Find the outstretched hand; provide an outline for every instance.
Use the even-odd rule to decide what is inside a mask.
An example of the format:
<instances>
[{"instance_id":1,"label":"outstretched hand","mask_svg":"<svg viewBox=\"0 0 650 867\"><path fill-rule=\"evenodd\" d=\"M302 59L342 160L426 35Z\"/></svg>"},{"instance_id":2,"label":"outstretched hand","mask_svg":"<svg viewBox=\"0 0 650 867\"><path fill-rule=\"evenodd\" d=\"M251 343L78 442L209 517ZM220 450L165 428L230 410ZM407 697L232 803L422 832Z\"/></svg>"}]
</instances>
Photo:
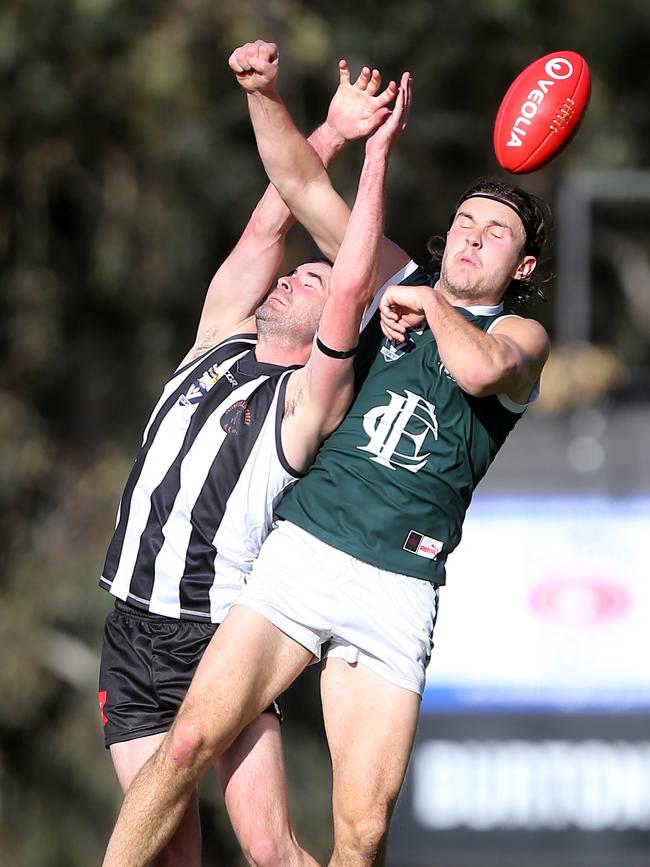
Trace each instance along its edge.
<instances>
[{"instance_id":1,"label":"outstretched hand","mask_svg":"<svg viewBox=\"0 0 650 867\"><path fill-rule=\"evenodd\" d=\"M252 43L246 43L233 51L228 61L230 67L243 89L249 93L267 93L276 91L279 66L279 52L276 44L259 40Z\"/></svg>"},{"instance_id":2,"label":"outstretched hand","mask_svg":"<svg viewBox=\"0 0 650 867\"><path fill-rule=\"evenodd\" d=\"M348 141L366 136L373 132L390 114L389 104L394 100L398 90L396 83L392 80L383 91L379 92L381 84L380 70L363 67L357 79L352 83L347 60L343 59L339 62L340 82L328 109L327 122L343 138Z\"/></svg>"},{"instance_id":3,"label":"outstretched hand","mask_svg":"<svg viewBox=\"0 0 650 867\"><path fill-rule=\"evenodd\" d=\"M379 126L369 138L366 144L366 153L377 152L384 150L389 151L402 133L406 128L407 122L412 100L412 80L409 72L403 72L393 110L385 115Z\"/></svg>"},{"instance_id":4,"label":"outstretched hand","mask_svg":"<svg viewBox=\"0 0 650 867\"><path fill-rule=\"evenodd\" d=\"M380 313L381 327L384 334L389 340L400 343L405 339L407 330L420 329L426 320L425 307L427 295L434 290L427 286L392 285L386 288L380 303Z\"/></svg>"}]
</instances>

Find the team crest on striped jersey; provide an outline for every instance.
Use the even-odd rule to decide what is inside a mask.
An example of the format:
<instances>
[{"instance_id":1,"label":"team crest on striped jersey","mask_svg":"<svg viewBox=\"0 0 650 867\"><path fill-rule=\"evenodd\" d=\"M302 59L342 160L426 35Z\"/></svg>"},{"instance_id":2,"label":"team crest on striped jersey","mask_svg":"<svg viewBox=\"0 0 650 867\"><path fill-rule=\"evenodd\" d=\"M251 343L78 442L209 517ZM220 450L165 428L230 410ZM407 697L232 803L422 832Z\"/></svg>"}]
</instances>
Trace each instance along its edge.
<instances>
[{"instance_id":1,"label":"team crest on striped jersey","mask_svg":"<svg viewBox=\"0 0 650 867\"><path fill-rule=\"evenodd\" d=\"M243 400L239 400L230 406L223 414L221 418L221 427L226 433L235 435L241 432L244 427L250 426L251 422L251 413L248 404Z\"/></svg>"},{"instance_id":2,"label":"team crest on striped jersey","mask_svg":"<svg viewBox=\"0 0 650 867\"><path fill-rule=\"evenodd\" d=\"M212 365L197 379L191 384L186 394L181 395L179 399L179 404L186 406L198 403L203 397L214 385L221 377L216 365Z\"/></svg>"}]
</instances>

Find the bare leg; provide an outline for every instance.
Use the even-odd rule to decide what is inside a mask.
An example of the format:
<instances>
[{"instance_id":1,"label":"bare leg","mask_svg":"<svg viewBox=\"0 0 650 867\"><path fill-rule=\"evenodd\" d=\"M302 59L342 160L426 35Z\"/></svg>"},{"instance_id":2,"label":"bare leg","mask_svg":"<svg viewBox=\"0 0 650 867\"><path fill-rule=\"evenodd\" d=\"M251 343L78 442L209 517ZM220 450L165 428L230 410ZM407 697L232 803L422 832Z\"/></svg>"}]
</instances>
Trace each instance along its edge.
<instances>
[{"instance_id":1,"label":"bare leg","mask_svg":"<svg viewBox=\"0 0 650 867\"><path fill-rule=\"evenodd\" d=\"M187 808L174 835L154 862L155 867L177 867L182 864L186 867L201 867L201 838L198 808L198 794L195 788ZM166 735L161 733L111 745L110 750L117 777L122 788L125 792L141 767L156 750Z\"/></svg>"},{"instance_id":2,"label":"bare leg","mask_svg":"<svg viewBox=\"0 0 650 867\"><path fill-rule=\"evenodd\" d=\"M351 665L341 659L331 659L326 662L321 678L321 691L326 732L332 758L333 784L334 850L329 867L360 867L383 864L388 828L396 800L400 790L412 747L420 704L420 697L415 693L391 684L362 665Z\"/></svg>"},{"instance_id":3,"label":"bare leg","mask_svg":"<svg viewBox=\"0 0 650 867\"><path fill-rule=\"evenodd\" d=\"M312 658L312 654L252 609L236 604L216 632L204 654L174 724L157 751L141 769L127 792L103 862L105 867L143 867L157 855L171 838L186 809L198 780L213 760L226 750L245 726L257 717L298 675Z\"/></svg>"},{"instance_id":4,"label":"bare leg","mask_svg":"<svg viewBox=\"0 0 650 867\"><path fill-rule=\"evenodd\" d=\"M317 862L299 846L290 824L280 727L277 718L269 713L263 713L249 725L216 763L224 792L226 804L233 828L248 862L255 867L317 867Z\"/></svg>"}]
</instances>

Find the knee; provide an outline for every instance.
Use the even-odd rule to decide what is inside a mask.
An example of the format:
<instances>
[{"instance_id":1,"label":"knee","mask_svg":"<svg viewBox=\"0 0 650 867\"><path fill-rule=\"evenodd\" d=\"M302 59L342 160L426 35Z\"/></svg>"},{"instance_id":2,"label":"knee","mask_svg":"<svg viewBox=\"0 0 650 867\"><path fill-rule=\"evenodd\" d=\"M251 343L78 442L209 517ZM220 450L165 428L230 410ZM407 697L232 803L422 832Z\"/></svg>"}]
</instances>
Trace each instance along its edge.
<instances>
[{"instance_id":1,"label":"knee","mask_svg":"<svg viewBox=\"0 0 650 867\"><path fill-rule=\"evenodd\" d=\"M295 853L299 850L293 834L280 839L277 835L267 829L260 829L246 839L239 840L247 862L254 867L281 867L288 864L297 863Z\"/></svg>"},{"instance_id":2,"label":"knee","mask_svg":"<svg viewBox=\"0 0 650 867\"><path fill-rule=\"evenodd\" d=\"M387 811L372 810L363 815L349 816L345 819L335 822L335 852L343 857L341 862L363 865L373 865L383 849L388 828L389 818Z\"/></svg>"},{"instance_id":3,"label":"knee","mask_svg":"<svg viewBox=\"0 0 650 867\"><path fill-rule=\"evenodd\" d=\"M168 751L171 762L178 770L203 770L211 763L215 749L215 744L209 729L202 720L186 716L179 716L170 730Z\"/></svg>"}]
</instances>

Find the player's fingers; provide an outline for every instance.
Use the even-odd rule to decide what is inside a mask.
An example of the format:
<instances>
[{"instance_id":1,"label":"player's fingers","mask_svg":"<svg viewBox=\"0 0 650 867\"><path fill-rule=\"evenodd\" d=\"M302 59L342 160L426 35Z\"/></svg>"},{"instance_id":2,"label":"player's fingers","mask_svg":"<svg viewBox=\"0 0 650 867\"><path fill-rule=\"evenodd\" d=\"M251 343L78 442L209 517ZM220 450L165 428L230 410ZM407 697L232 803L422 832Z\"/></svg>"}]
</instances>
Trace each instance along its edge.
<instances>
[{"instance_id":1,"label":"player's fingers","mask_svg":"<svg viewBox=\"0 0 650 867\"><path fill-rule=\"evenodd\" d=\"M277 45L274 43L266 42L262 40L257 40L258 52L258 56L270 63L274 62L279 56Z\"/></svg>"},{"instance_id":2,"label":"player's fingers","mask_svg":"<svg viewBox=\"0 0 650 867\"><path fill-rule=\"evenodd\" d=\"M381 108L376 110L373 114L364 120L359 122L359 131L362 136L368 137L375 133L387 120L391 116L391 111L386 108Z\"/></svg>"},{"instance_id":3,"label":"player's fingers","mask_svg":"<svg viewBox=\"0 0 650 867\"><path fill-rule=\"evenodd\" d=\"M235 51L235 58L236 62L239 67L239 71L243 72L251 70L250 63L251 49L253 46L249 43L247 43Z\"/></svg>"},{"instance_id":4,"label":"player's fingers","mask_svg":"<svg viewBox=\"0 0 650 867\"><path fill-rule=\"evenodd\" d=\"M367 135L374 130L381 126L391 114L390 108L378 108L373 114L369 120L368 127L366 134Z\"/></svg>"},{"instance_id":5,"label":"player's fingers","mask_svg":"<svg viewBox=\"0 0 650 867\"><path fill-rule=\"evenodd\" d=\"M340 85L348 85L350 82L350 72L347 60L342 58L339 62Z\"/></svg>"},{"instance_id":6,"label":"player's fingers","mask_svg":"<svg viewBox=\"0 0 650 867\"><path fill-rule=\"evenodd\" d=\"M370 79L367 88L367 92L370 96L374 96L377 92L381 84L381 75L378 69L372 69Z\"/></svg>"},{"instance_id":7,"label":"player's fingers","mask_svg":"<svg viewBox=\"0 0 650 867\"><path fill-rule=\"evenodd\" d=\"M242 64L245 60L246 55L245 53L246 45L240 46L233 51L229 58L228 62L230 67L234 72L239 73L243 72L244 68Z\"/></svg>"},{"instance_id":8,"label":"player's fingers","mask_svg":"<svg viewBox=\"0 0 650 867\"><path fill-rule=\"evenodd\" d=\"M262 57L257 56L249 57L249 64L251 69L258 74L265 76L271 76L274 66Z\"/></svg>"},{"instance_id":9,"label":"player's fingers","mask_svg":"<svg viewBox=\"0 0 650 867\"><path fill-rule=\"evenodd\" d=\"M362 90L366 90L371 76L371 71L368 66L364 66L360 72L355 84L356 87Z\"/></svg>"},{"instance_id":10,"label":"player's fingers","mask_svg":"<svg viewBox=\"0 0 650 867\"><path fill-rule=\"evenodd\" d=\"M382 106L390 104L395 98L398 91L398 87L395 81L391 81L385 89L375 97L377 101Z\"/></svg>"},{"instance_id":11,"label":"player's fingers","mask_svg":"<svg viewBox=\"0 0 650 867\"><path fill-rule=\"evenodd\" d=\"M409 73L406 73L406 81L405 106L402 118L402 129L405 128L412 103L412 85L413 83L412 78Z\"/></svg>"},{"instance_id":12,"label":"player's fingers","mask_svg":"<svg viewBox=\"0 0 650 867\"><path fill-rule=\"evenodd\" d=\"M394 113L401 130L405 128L408 115L411 103L411 98L412 94L410 74L405 72L402 76L398 93L395 103Z\"/></svg>"},{"instance_id":13,"label":"player's fingers","mask_svg":"<svg viewBox=\"0 0 650 867\"><path fill-rule=\"evenodd\" d=\"M243 71L241 67L236 58L236 52L233 52L230 56L228 60L228 64L231 70L236 73L240 73Z\"/></svg>"},{"instance_id":14,"label":"player's fingers","mask_svg":"<svg viewBox=\"0 0 650 867\"><path fill-rule=\"evenodd\" d=\"M384 334L389 340L397 342L402 342L405 332L401 331L392 323L382 319L381 322L381 327Z\"/></svg>"},{"instance_id":15,"label":"player's fingers","mask_svg":"<svg viewBox=\"0 0 650 867\"><path fill-rule=\"evenodd\" d=\"M380 303L380 308L381 316L387 319L392 320L397 320L397 313L390 299L384 295Z\"/></svg>"},{"instance_id":16,"label":"player's fingers","mask_svg":"<svg viewBox=\"0 0 650 867\"><path fill-rule=\"evenodd\" d=\"M405 92L402 86L400 84L391 115L392 115L391 119L392 123L395 128L401 128L401 125L405 101Z\"/></svg>"},{"instance_id":17,"label":"player's fingers","mask_svg":"<svg viewBox=\"0 0 650 867\"><path fill-rule=\"evenodd\" d=\"M413 80L410 73L405 73L403 77L407 80L405 81L406 89L406 104L409 109L412 101L412 96Z\"/></svg>"}]
</instances>

